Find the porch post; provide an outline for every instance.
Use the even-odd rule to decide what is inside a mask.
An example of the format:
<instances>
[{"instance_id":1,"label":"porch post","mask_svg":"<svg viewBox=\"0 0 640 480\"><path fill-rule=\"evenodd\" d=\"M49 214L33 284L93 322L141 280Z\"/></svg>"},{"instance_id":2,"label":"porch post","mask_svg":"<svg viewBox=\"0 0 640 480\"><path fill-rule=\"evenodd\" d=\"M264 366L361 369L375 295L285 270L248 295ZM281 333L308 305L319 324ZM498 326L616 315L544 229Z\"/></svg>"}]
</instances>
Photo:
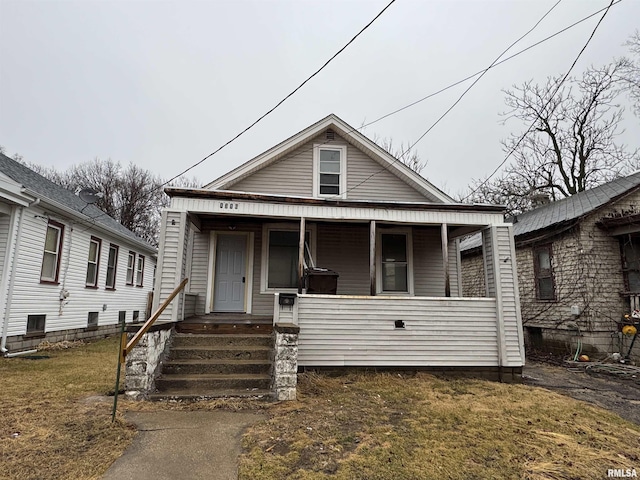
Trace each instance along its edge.
<instances>
[{"instance_id":1,"label":"porch post","mask_svg":"<svg viewBox=\"0 0 640 480\"><path fill-rule=\"evenodd\" d=\"M373 220L371 220L370 225L370 295L375 296L377 291L376 284L376 222Z\"/></svg>"},{"instance_id":2,"label":"porch post","mask_svg":"<svg viewBox=\"0 0 640 480\"><path fill-rule=\"evenodd\" d=\"M298 268L298 293L302 294L304 278L304 262L305 240L305 235L306 231L305 222L305 218L301 216L300 221L299 251Z\"/></svg>"},{"instance_id":3,"label":"porch post","mask_svg":"<svg viewBox=\"0 0 640 480\"><path fill-rule=\"evenodd\" d=\"M448 226L445 222L441 226L441 239L443 262L443 268L445 275L445 297L451 297L450 276L449 268L448 237Z\"/></svg>"}]
</instances>

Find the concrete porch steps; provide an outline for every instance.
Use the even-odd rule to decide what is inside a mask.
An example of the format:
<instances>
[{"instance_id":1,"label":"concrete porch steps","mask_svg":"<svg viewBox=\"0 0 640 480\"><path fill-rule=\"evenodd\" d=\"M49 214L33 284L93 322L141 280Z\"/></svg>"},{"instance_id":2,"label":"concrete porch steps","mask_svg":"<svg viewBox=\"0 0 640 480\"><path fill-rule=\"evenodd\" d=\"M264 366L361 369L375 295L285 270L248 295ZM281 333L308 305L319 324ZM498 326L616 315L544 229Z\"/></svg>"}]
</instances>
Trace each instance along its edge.
<instances>
[{"instance_id":1,"label":"concrete porch steps","mask_svg":"<svg viewBox=\"0 0 640 480\"><path fill-rule=\"evenodd\" d=\"M263 333L240 333L236 330L226 333L211 329L217 333L203 333L196 328L201 333L175 333L168 359L164 363L161 374L156 380L156 393L150 395L150 399L178 399L189 400L207 398L250 397L253 398L271 398L272 335Z\"/></svg>"}]
</instances>

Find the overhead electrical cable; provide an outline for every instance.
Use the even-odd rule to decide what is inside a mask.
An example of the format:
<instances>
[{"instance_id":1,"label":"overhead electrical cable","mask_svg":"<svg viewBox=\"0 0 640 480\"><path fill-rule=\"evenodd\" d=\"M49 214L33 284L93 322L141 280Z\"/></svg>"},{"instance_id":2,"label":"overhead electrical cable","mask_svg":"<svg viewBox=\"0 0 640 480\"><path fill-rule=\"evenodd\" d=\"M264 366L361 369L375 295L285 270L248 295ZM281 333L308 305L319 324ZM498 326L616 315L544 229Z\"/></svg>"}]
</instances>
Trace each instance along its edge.
<instances>
[{"instance_id":1,"label":"overhead electrical cable","mask_svg":"<svg viewBox=\"0 0 640 480\"><path fill-rule=\"evenodd\" d=\"M586 42L578 54L569 68L543 106L542 108L543 112L553 99L563 84L564 83L593 38L597 30L607 14L609 10L614 4L614 0L612 0L606 8L602 16L597 23ZM534 121L520 137L514 146L510 150L502 162L493 170L491 174L466 196L461 200L464 201L475 193L491 179L508 160L536 125L536 121ZM622 0L618 0L617 4Z\"/></svg>"},{"instance_id":2,"label":"overhead electrical cable","mask_svg":"<svg viewBox=\"0 0 640 480\"><path fill-rule=\"evenodd\" d=\"M527 36L560 4L562 0L558 0L529 30L513 42L494 59L488 67L484 69L480 75L469 85L455 101L434 123L430 125L427 129L416 141L411 144L403 151L399 155L393 162L385 166L380 170L370 175L360 182L346 190L345 193L359 187L375 176L383 172L402 159L404 155L414 147L445 118L462 99L499 60L508 51Z\"/></svg>"}]
</instances>

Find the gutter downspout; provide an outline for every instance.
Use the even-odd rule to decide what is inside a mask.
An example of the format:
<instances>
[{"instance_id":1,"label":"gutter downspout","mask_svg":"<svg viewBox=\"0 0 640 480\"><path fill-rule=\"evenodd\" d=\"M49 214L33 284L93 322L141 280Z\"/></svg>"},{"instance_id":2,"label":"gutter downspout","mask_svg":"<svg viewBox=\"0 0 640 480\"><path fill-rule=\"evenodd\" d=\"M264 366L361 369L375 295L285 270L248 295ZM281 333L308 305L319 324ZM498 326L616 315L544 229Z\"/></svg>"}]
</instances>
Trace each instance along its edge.
<instances>
[{"instance_id":1,"label":"gutter downspout","mask_svg":"<svg viewBox=\"0 0 640 480\"><path fill-rule=\"evenodd\" d=\"M6 292L6 297L0 298L0 312L4 313L2 332L2 337L0 343L0 353L6 356L8 351L6 345L8 334L8 327L10 312L15 280L15 276L17 267L23 219L24 207L19 207L15 210L12 220L13 225L10 228L10 238L7 239L7 254L13 249L11 272L9 279L9 284L7 290L7 277L3 277L3 283L0 287L0 292ZM41 200L37 197L28 207L37 205ZM1 302L6 298L3 306ZM15 246L13 245L15 237ZM5 259L8 257L5 254ZM5 261L5 266L8 264Z\"/></svg>"}]
</instances>

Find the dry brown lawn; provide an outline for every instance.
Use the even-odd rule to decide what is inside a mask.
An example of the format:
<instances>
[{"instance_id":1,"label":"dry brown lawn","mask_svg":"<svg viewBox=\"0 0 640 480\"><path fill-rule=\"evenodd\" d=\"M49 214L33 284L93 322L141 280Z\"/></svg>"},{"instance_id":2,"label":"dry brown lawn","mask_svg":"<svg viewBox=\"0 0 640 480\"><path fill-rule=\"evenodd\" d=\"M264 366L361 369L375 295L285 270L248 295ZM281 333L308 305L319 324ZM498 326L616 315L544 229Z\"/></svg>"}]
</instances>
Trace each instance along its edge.
<instances>
[{"instance_id":1,"label":"dry brown lawn","mask_svg":"<svg viewBox=\"0 0 640 480\"><path fill-rule=\"evenodd\" d=\"M0 377L2 384L0 391L0 479L98 479L113 461L120 456L135 434L135 429L124 422L119 414L115 423L111 422L111 402L86 402L87 397L106 394L114 389L118 344L114 338L61 350L51 349L37 353L51 358L32 360L18 357L9 359L0 358Z\"/></svg>"},{"instance_id":2,"label":"dry brown lawn","mask_svg":"<svg viewBox=\"0 0 640 480\"><path fill-rule=\"evenodd\" d=\"M367 374L333 378L311 374L300 375L300 401L273 405L269 420L252 428L244 438L245 453L240 462L240 478L244 480L277 479L365 479L370 480L461 479L604 479L611 468L636 469L640 476L640 426L625 421L616 415L584 403L539 388L466 379L444 380L429 375Z\"/></svg>"},{"instance_id":3,"label":"dry brown lawn","mask_svg":"<svg viewBox=\"0 0 640 480\"><path fill-rule=\"evenodd\" d=\"M250 401L172 402L150 403L121 401L118 411L170 409L263 409L270 418L252 427L243 440L245 452L240 458L240 480L321 479L412 479L603 479L610 468L635 468L640 475L640 427L602 409L539 388L466 379L446 380L427 375L370 374L335 377L307 374L300 375L299 401L270 404ZM43 360L0 359L0 405L0 479L97 479L132 441L136 431L118 415L115 423L111 424L111 402L87 402L87 398L114 390L117 343L115 338L62 350L49 350L38 353L51 357Z\"/></svg>"}]
</instances>

